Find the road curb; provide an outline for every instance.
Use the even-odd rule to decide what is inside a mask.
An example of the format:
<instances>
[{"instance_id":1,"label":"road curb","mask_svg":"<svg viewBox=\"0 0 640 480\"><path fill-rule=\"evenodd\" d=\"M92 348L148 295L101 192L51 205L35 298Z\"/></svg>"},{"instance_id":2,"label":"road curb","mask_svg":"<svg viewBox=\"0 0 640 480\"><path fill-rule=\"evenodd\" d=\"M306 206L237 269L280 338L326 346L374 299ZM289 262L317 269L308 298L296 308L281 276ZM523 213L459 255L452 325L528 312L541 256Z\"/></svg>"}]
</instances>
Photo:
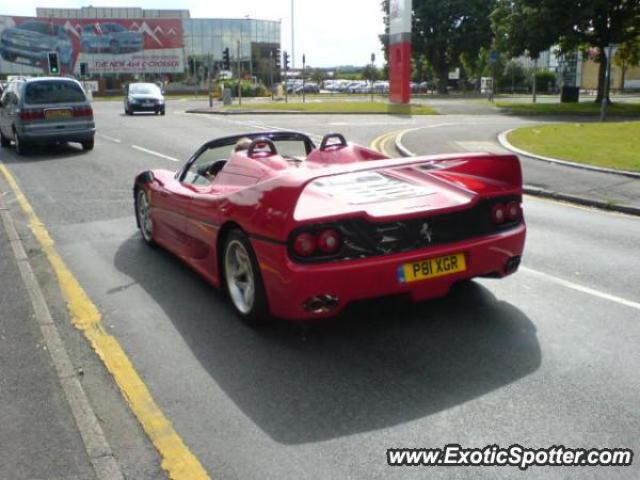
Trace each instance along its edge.
<instances>
[{"instance_id":1,"label":"road curb","mask_svg":"<svg viewBox=\"0 0 640 480\"><path fill-rule=\"evenodd\" d=\"M599 209L618 212L638 216L640 216L640 208L614 204L586 198L574 195L551 191L528 185L523 185L523 192L529 195L545 198L553 199ZM411 130L400 133L395 140L395 148L404 156L406 157L417 156L402 144L403 135ZM508 130L505 134L512 130Z\"/></svg>"},{"instance_id":2,"label":"road curb","mask_svg":"<svg viewBox=\"0 0 640 480\"><path fill-rule=\"evenodd\" d=\"M512 145L507 139L507 135L516 129L510 129L498 134L497 139L501 146L515 153L537 160L563 165L580 169L593 171L640 179L640 173L594 166L538 155L521 149Z\"/></svg>"}]
</instances>

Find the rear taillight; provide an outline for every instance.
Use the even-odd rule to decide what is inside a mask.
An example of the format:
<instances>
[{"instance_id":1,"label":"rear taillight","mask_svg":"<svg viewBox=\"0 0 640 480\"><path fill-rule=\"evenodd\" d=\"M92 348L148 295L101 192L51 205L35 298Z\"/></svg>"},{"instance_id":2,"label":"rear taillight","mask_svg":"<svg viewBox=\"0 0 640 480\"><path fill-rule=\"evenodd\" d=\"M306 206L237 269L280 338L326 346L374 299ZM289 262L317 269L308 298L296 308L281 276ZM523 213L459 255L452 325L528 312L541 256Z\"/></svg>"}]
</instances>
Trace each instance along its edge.
<instances>
[{"instance_id":1,"label":"rear taillight","mask_svg":"<svg viewBox=\"0 0 640 480\"><path fill-rule=\"evenodd\" d=\"M316 251L317 247L317 240L315 236L308 232L304 232L297 235L294 240L293 247L296 254L302 257L307 257L311 255Z\"/></svg>"},{"instance_id":2,"label":"rear taillight","mask_svg":"<svg viewBox=\"0 0 640 480\"><path fill-rule=\"evenodd\" d=\"M40 120L45 118L44 109L40 108L32 109L24 108L26 109L21 109L20 114L20 120L25 121Z\"/></svg>"},{"instance_id":3,"label":"rear taillight","mask_svg":"<svg viewBox=\"0 0 640 480\"><path fill-rule=\"evenodd\" d=\"M494 224L501 224L505 222L507 217L507 214L505 205L501 203L497 203L492 206L491 211L491 218Z\"/></svg>"},{"instance_id":4,"label":"rear taillight","mask_svg":"<svg viewBox=\"0 0 640 480\"><path fill-rule=\"evenodd\" d=\"M515 221L519 219L521 215L519 202L515 201L510 201L506 206L506 214L507 220L511 222Z\"/></svg>"},{"instance_id":5,"label":"rear taillight","mask_svg":"<svg viewBox=\"0 0 640 480\"><path fill-rule=\"evenodd\" d=\"M73 116L76 117L93 116L93 112L91 107L82 107L78 108L74 108L73 111Z\"/></svg>"},{"instance_id":6,"label":"rear taillight","mask_svg":"<svg viewBox=\"0 0 640 480\"><path fill-rule=\"evenodd\" d=\"M318 237L318 248L324 253L330 254L336 252L339 248L341 239L340 234L337 230L333 229L326 229L321 232Z\"/></svg>"}]
</instances>

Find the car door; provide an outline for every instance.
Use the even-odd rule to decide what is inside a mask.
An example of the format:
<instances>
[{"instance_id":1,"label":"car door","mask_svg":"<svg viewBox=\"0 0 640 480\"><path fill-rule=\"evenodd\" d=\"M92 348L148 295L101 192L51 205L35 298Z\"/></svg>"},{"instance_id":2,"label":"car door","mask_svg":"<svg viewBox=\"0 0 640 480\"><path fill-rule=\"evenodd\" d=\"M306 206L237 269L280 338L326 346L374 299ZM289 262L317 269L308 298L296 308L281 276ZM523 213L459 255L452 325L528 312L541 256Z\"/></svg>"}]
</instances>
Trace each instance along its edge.
<instances>
[{"instance_id":1,"label":"car door","mask_svg":"<svg viewBox=\"0 0 640 480\"><path fill-rule=\"evenodd\" d=\"M192 240L191 256L196 259L203 259L209 256L216 243L218 228L222 221L220 208L226 196L227 189L215 182L215 176L210 173L210 168L214 163L219 167L225 163L230 153L231 146L226 145L207 149L200 153L183 175L182 184L192 192L192 200L189 206L189 211L187 223L187 233Z\"/></svg>"},{"instance_id":2,"label":"car door","mask_svg":"<svg viewBox=\"0 0 640 480\"><path fill-rule=\"evenodd\" d=\"M167 177L157 184L151 192L151 200L155 233L157 239L179 256L188 256L188 249L189 238L186 232L187 217L193 191L183 185L174 177Z\"/></svg>"}]
</instances>

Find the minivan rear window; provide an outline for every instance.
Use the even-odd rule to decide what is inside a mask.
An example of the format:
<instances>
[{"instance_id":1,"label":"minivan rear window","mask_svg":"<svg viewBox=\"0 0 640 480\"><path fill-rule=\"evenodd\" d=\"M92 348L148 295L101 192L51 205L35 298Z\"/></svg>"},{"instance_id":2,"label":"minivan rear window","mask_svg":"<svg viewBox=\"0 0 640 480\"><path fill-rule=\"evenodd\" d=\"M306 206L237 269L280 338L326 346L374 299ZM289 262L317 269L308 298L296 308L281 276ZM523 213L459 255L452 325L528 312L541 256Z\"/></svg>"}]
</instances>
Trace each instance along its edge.
<instances>
[{"instance_id":1,"label":"minivan rear window","mask_svg":"<svg viewBox=\"0 0 640 480\"><path fill-rule=\"evenodd\" d=\"M76 83L68 81L63 81L50 80L46 81L27 83L25 93L25 102L28 104L52 104L59 103L82 102L86 101L86 97L81 87Z\"/></svg>"}]
</instances>

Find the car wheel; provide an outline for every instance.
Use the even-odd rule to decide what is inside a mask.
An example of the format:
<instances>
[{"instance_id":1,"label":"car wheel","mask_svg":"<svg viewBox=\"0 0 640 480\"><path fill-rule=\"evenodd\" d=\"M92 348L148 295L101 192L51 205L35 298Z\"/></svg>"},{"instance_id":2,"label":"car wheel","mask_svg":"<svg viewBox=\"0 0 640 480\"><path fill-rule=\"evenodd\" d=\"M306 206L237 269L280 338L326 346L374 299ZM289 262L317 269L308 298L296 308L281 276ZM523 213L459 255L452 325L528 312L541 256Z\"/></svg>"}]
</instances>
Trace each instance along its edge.
<instances>
[{"instance_id":1,"label":"car wheel","mask_svg":"<svg viewBox=\"0 0 640 480\"><path fill-rule=\"evenodd\" d=\"M160 112L160 114L164 116L165 114L165 109L163 108Z\"/></svg>"},{"instance_id":2,"label":"car wheel","mask_svg":"<svg viewBox=\"0 0 640 480\"><path fill-rule=\"evenodd\" d=\"M151 216L151 209L147 194L141 187L137 193L135 205L138 223L143 241L149 245L154 245L155 243L153 239L153 222Z\"/></svg>"},{"instance_id":3,"label":"car wheel","mask_svg":"<svg viewBox=\"0 0 640 480\"><path fill-rule=\"evenodd\" d=\"M238 316L248 325L255 326L265 323L269 318L269 314L264 286L259 265L248 237L239 230L233 230L227 237L224 243L222 262L226 291Z\"/></svg>"},{"instance_id":4,"label":"car wheel","mask_svg":"<svg viewBox=\"0 0 640 480\"><path fill-rule=\"evenodd\" d=\"M91 139L84 141L81 142L82 149L85 151L89 151L93 150L94 146L94 138L91 138Z\"/></svg>"},{"instance_id":5,"label":"car wheel","mask_svg":"<svg viewBox=\"0 0 640 480\"><path fill-rule=\"evenodd\" d=\"M10 145L10 140L2 134L1 130L0 132L0 146L3 147L9 147Z\"/></svg>"},{"instance_id":6,"label":"car wheel","mask_svg":"<svg viewBox=\"0 0 640 480\"><path fill-rule=\"evenodd\" d=\"M16 153L19 155L25 155L27 150L27 146L25 143L15 131L14 132L14 141Z\"/></svg>"}]
</instances>

